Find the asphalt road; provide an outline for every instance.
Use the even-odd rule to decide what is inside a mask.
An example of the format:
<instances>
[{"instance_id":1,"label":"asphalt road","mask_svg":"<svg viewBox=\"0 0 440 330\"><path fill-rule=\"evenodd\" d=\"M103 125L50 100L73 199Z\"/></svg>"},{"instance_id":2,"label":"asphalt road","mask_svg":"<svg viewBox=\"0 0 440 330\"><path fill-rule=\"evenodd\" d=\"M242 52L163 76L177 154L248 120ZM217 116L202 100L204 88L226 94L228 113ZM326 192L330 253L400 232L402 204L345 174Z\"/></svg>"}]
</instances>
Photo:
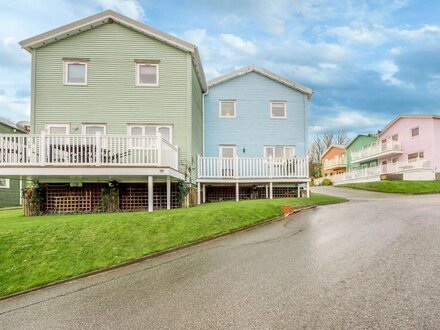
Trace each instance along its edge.
<instances>
[{"instance_id":1,"label":"asphalt road","mask_svg":"<svg viewBox=\"0 0 440 330\"><path fill-rule=\"evenodd\" d=\"M351 202L319 207L287 218L282 221L118 270L54 287L0 302L0 329L65 329L130 328L161 329L175 328L192 329L293 329L300 328L321 329L392 328L396 329L415 328L440 329L440 195L429 195L412 197L353 191L329 187L318 190L351 197Z\"/></svg>"}]
</instances>

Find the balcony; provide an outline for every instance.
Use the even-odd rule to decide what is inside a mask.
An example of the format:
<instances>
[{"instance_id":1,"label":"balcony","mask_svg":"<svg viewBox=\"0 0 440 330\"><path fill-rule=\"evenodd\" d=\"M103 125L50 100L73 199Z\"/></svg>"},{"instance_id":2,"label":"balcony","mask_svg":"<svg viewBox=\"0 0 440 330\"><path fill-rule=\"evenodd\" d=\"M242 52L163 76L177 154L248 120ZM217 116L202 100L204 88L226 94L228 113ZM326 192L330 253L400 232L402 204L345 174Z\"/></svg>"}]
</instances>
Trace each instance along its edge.
<instances>
[{"instance_id":1,"label":"balcony","mask_svg":"<svg viewBox=\"0 0 440 330\"><path fill-rule=\"evenodd\" d=\"M114 173L130 173L129 168L137 168L137 174L146 174L145 168L164 168L177 172L178 166L178 148L168 142L159 135L155 136L103 135L99 134L93 135L49 135L42 133L41 135L31 134L14 134L8 135L0 134L0 175L28 175L34 173L45 175L107 175ZM153 170L150 175L154 175ZM166 171L162 171L166 176Z\"/></svg>"},{"instance_id":2,"label":"balcony","mask_svg":"<svg viewBox=\"0 0 440 330\"><path fill-rule=\"evenodd\" d=\"M386 164L362 169L352 170L348 172L332 176L331 179L335 185L345 183L356 182L379 181L381 175L388 174L403 174L403 178L407 177L414 180L417 178L410 177L410 173L417 173L421 174L419 179L424 180L433 180L435 177L435 167L432 161L425 159L417 159L411 161Z\"/></svg>"},{"instance_id":3,"label":"balcony","mask_svg":"<svg viewBox=\"0 0 440 330\"><path fill-rule=\"evenodd\" d=\"M224 182L229 181L234 182L279 181L307 181L309 177L308 161L308 157L296 158L286 158L240 157L226 158L216 157L198 157L198 178L199 182Z\"/></svg>"},{"instance_id":4,"label":"balcony","mask_svg":"<svg viewBox=\"0 0 440 330\"><path fill-rule=\"evenodd\" d=\"M352 151L351 153L352 163L357 163L376 159L380 157L398 155L402 153L402 148L400 143L397 141L388 140L386 143L378 142L365 146L361 150L357 151Z\"/></svg>"},{"instance_id":5,"label":"balcony","mask_svg":"<svg viewBox=\"0 0 440 330\"><path fill-rule=\"evenodd\" d=\"M345 156L336 156L336 157L329 159L325 159L323 163L323 166L324 170L329 170L331 169L336 170L344 168L346 168L347 164L347 161Z\"/></svg>"}]
</instances>

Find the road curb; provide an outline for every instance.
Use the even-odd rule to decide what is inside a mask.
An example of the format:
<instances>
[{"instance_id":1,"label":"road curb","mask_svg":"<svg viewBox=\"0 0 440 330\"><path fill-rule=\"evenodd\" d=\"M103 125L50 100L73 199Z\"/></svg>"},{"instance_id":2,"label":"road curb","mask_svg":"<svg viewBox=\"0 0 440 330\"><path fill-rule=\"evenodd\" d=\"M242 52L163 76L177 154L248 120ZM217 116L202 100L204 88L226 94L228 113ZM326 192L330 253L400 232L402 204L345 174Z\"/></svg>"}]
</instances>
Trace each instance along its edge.
<instances>
[{"instance_id":1,"label":"road curb","mask_svg":"<svg viewBox=\"0 0 440 330\"><path fill-rule=\"evenodd\" d=\"M316 208L317 206L334 204L336 203L329 203L325 204L295 207L290 215L283 215L268 219L259 222L211 236L185 244L171 248L158 252L153 253L120 263L112 265L108 267L102 268L71 277L46 284L22 291L11 294L6 296L0 297L0 301L11 299L23 295L62 284L70 282L115 270L161 256L182 250L217 239L237 233L244 232L275 222L282 220L291 215L293 215L302 211Z\"/></svg>"}]
</instances>

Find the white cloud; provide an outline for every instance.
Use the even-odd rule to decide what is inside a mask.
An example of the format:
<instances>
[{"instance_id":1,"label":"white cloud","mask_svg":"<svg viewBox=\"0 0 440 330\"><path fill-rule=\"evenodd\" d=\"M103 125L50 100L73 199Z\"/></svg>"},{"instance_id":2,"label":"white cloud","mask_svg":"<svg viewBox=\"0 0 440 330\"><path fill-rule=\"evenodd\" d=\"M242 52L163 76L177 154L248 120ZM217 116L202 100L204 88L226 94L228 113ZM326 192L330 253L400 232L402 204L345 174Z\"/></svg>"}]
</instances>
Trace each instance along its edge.
<instances>
[{"instance_id":1,"label":"white cloud","mask_svg":"<svg viewBox=\"0 0 440 330\"><path fill-rule=\"evenodd\" d=\"M4 95L0 95L0 116L9 120L16 122L22 120L29 120L30 116L30 99L27 97L18 97L11 91L6 91Z\"/></svg>"},{"instance_id":2,"label":"white cloud","mask_svg":"<svg viewBox=\"0 0 440 330\"><path fill-rule=\"evenodd\" d=\"M104 9L111 9L116 11L122 14L130 17L136 20L142 20L144 16L144 11L141 4L136 0L96 0L97 4L101 6L103 10Z\"/></svg>"},{"instance_id":3,"label":"white cloud","mask_svg":"<svg viewBox=\"0 0 440 330\"><path fill-rule=\"evenodd\" d=\"M256 45L252 42L247 40L245 40L235 35L231 34L221 34L220 37L226 44L237 50L238 50L243 53L250 55L254 55L257 53L257 49Z\"/></svg>"}]
</instances>

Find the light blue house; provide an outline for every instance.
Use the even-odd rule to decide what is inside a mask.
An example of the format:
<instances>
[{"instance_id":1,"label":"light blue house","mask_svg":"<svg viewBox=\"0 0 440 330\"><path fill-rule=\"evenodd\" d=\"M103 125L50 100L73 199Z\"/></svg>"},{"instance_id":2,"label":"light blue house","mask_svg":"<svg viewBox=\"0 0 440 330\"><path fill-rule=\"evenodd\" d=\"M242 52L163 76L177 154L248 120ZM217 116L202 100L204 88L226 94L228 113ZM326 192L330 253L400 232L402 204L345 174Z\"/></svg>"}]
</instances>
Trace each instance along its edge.
<instances>
[{"instance_id":1,"label":"light blue house","mask_svg":"<svg viewBox=\"0 0 440 330\"><path fill-rule=\"evenodd\" d=\"M312 95L312 90L255 65L251 65L212 80L208 82L209 90L204 99L204 156L199 158L198 175L202 193L201 199L206 201L230 199L284 196L293 194L292 188L297 188L298 184L308 184L307 151L307 140L308 132L307 115L308 103Z\"/></svg>"}]
</instances>

